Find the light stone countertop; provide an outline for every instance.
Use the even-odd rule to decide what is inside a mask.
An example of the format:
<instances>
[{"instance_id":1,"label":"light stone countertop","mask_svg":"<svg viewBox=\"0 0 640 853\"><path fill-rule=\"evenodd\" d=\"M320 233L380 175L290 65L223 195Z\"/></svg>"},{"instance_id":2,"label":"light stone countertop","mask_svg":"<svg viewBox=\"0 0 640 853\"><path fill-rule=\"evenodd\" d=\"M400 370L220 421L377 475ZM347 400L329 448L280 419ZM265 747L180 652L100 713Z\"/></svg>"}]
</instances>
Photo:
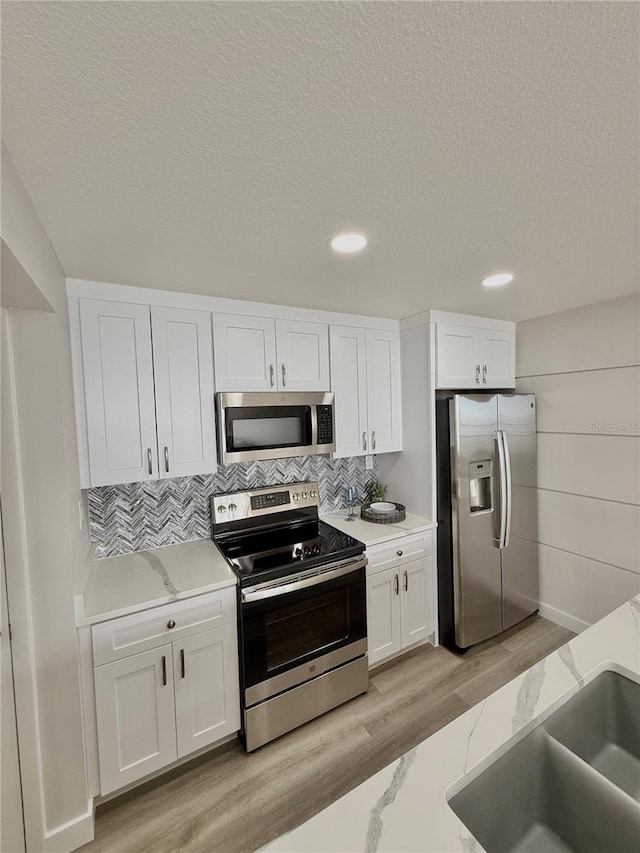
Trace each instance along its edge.
<instances>
[{"instance_id":1,"label":"light stone countertop","mask_svg":"<svg viewBox=\"0 0 640 853\"><path fill-rule=\"evenodd\" d=\"M235 585L236 578L219 550L209 538L118 556L92 560L83 593L76 597L76 626L88 625L123 615Z\"/></svg>"},{"instance_id":2,"label":"light stone countertop","mask_svg":"<svg viewBox=\"0 0 640 853\"><path fill-rule=\"evenodd\" d=\"M640 599L640 595L619 608L478 704L299 827L263 848L270 853L324 853L421 851L428 853L478 853L484 849L449 807L447 800L535 727L542 720L602 671L612 668L640 683Z\"/></svg>"},{"instance_id":3,"label":"light stone countertop","mask_svg":"<svg viewBox=\"0 0 640 853\"><path fill-rule=\"evenodd\" d=\"M360 507L355 507L354 511L357 515L357 519L350 523L345 520L348 513L347 509L320 515L322 520L362 542L368 547L411 534L433 529L437 526L435 522L425 517L407 513L405 520L396 524L378 524L360 519Z\"/></svg>"}]
</instances>

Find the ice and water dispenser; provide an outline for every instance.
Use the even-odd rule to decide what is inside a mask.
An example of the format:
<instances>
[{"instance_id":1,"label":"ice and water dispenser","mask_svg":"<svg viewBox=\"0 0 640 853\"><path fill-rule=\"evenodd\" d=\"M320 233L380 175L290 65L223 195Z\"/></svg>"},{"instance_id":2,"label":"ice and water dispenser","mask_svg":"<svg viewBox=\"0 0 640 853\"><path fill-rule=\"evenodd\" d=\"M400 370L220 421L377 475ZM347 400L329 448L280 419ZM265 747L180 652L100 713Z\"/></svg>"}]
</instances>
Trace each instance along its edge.
<instances>
[{"instance_id":1,"label":"ice and water dispenser","mask_svg":"<svg viewBox=\"0 0 640 853\"><path fill-rule=\"evenodd\" d=\"M483 512L488 512L493 510L492 478L492 459L485 460L469 463L469 483L470 511L471 515Z\"/></svg>"}]
</instances>

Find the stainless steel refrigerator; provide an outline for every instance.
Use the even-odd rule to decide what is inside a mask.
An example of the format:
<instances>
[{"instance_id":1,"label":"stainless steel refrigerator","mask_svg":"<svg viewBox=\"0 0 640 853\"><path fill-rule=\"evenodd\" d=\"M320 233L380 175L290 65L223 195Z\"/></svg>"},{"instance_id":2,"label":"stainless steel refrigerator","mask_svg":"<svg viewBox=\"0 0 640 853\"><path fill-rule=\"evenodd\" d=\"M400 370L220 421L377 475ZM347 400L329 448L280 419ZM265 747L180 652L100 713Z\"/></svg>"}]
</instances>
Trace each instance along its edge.
<instances>
[{"instance_id":1,"label":"stainless steel refrigerator","mask_svg":"<svg viewBox=\"0 0 640 853\"><path fill-rule=\"evenodd\" d=\"M536 402L533 394L505 393L470 394L445 392L436 400L436 427L438 514L438 583L440 638L444 645L459 651L500 633L538 609L538 578L536 480Z\"/></svg>"}]
</instances>

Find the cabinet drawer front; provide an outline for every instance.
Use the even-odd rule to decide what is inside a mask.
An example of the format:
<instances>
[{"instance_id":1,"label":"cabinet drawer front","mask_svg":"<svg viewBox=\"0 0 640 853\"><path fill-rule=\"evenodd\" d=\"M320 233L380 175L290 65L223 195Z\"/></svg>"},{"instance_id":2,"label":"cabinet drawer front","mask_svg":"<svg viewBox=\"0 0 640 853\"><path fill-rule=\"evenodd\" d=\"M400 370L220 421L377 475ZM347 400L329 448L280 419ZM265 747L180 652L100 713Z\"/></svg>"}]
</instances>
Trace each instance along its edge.
<instances>
[{"instance_id":1,"label":"cabinet drawer front","mask_svg":"<svg viewBox=\"0 0 640 853\"><path fill-rule=\"evenodd\" d=\"M432 549L432 535L430 530L425 532L398 538L367 549L367 556L369 561L368 574L372 574L386 569L394 565L399 565L431 553Z\"/></svg>"},{"instance_id":2,"label":"cabinet drawer front","mask_svg":"<svg viewBox=\"0 0 640 853\"><path fill-rule=\"evenodd\" d=\"M182 639L220 625L236 622L236 596L235 587L229 587L218 592L173 604L167 605L94 625L92 629L94 665L99 665L123 658L153 648L167 642ZM168 627L173 621L174 627Z\"/></svg>"}]
</instances>

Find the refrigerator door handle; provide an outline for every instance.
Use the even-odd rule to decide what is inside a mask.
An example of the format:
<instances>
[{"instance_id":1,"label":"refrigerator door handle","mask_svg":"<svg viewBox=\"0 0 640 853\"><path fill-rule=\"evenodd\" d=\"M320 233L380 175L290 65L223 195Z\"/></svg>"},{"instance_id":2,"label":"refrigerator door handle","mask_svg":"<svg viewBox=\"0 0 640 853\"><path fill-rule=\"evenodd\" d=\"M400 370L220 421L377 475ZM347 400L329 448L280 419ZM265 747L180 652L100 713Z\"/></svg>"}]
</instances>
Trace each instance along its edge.
<instances>
[{"instance_id":1,"label":"refrigerator door handle","mask_svg":"<svg viewBox=\"0 0 640 853\"><path fill-rule=\"evenodd\" d=\"M508 436L505 430L501 430L505 465L506 497L506 521L503 548L509 547L512 521L512 482L511 461L509 444L508 440Z\"/></svg>"},{"instance_id":2,"label":"refrigerator door handle","mask_svg":"<svg viewBox=\"0 0 640 853\"><path fill-rule=\"evenodd\" d=\"M498 455L499 493L499 522L498 545L498 549L505 549L505 545L507 528L507 503L508 499L507 484L505 449L502 430L497 430L496 435L496 439Z\"/></svg>"}]
</instances>

